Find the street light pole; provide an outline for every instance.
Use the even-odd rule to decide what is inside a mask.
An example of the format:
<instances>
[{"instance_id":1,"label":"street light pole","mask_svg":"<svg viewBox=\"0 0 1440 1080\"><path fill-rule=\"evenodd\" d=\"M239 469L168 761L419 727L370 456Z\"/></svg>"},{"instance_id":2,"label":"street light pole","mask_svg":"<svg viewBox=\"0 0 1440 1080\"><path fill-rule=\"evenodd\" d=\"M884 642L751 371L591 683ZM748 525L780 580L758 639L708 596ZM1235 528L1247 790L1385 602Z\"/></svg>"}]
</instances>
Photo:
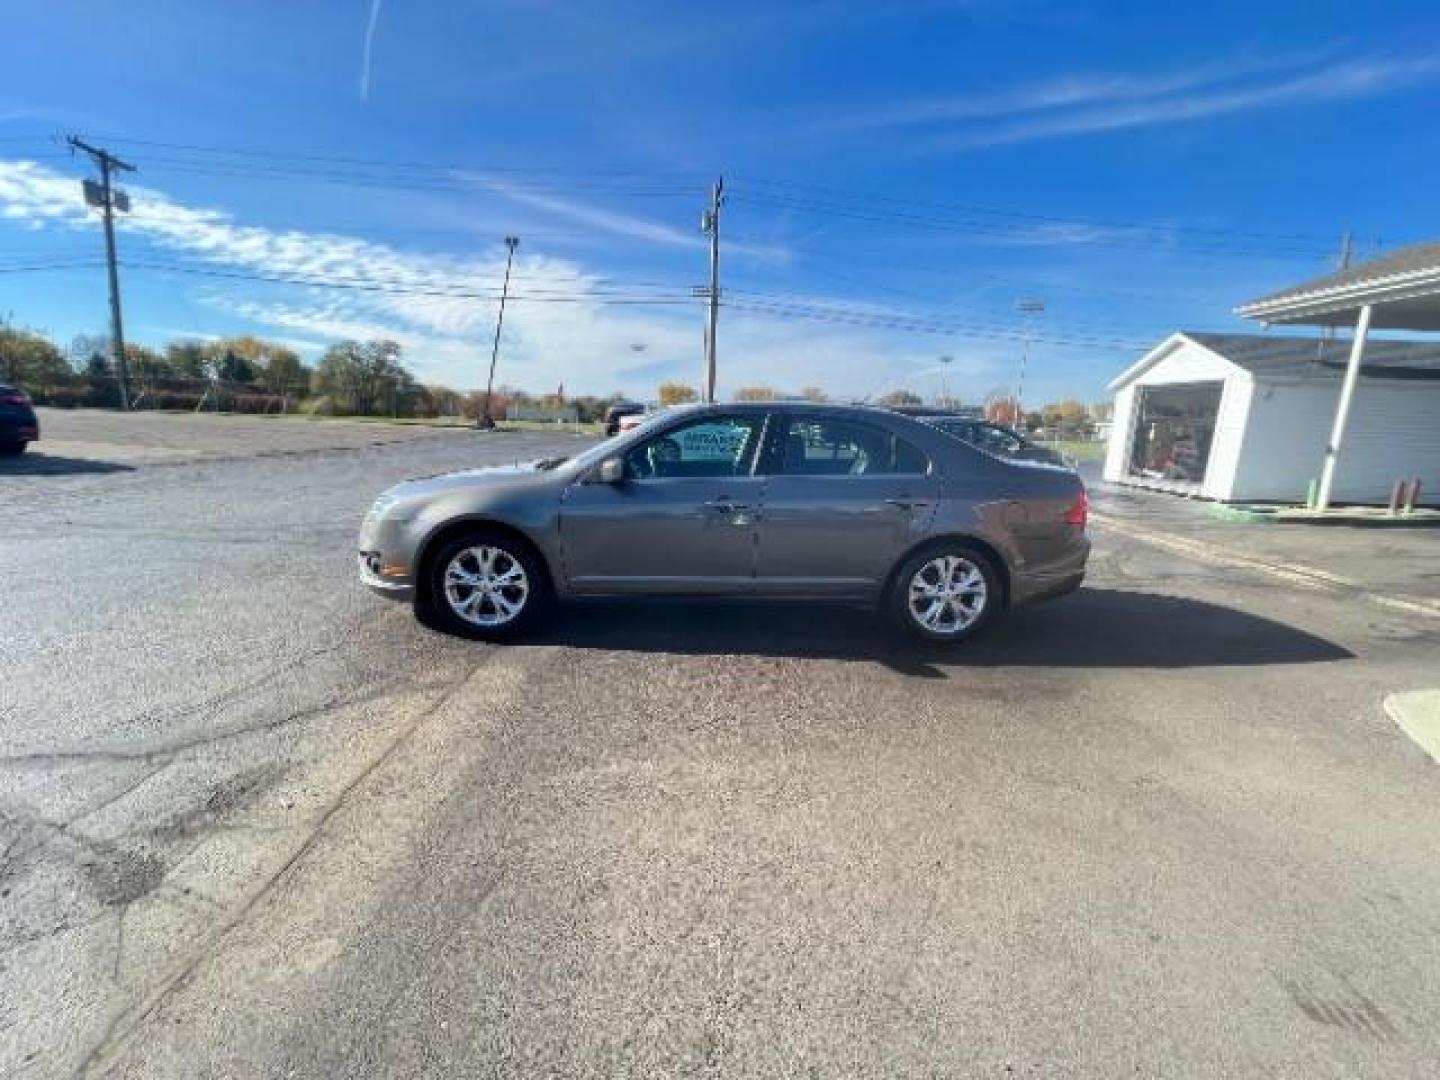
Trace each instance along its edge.
<instances>
[{"instance_id":1,"label":"street light pole","mask_svg":"<svg viewBox=\"0 0 1440 1080\"><path fill-rule=\"evenodd\" d=\"M507 247L507 260L493 344L482 414L477 419L477 427L483 430L493 428L494 422L490 414L494 375L495 371L506 303L508 296L508 285L510 278L514 252L519 243L519 238L515 236L506 236L504 242Z\"/></svg>"},{"instance_id":2,"label":"street light pole","mask_svg":"<svg viewBox=\"0 0 1440 1080\"><path fill-rule=\"evenodd\" d=\"M1026 327L1016 396L1015 423L1016 430L1024 434L1023 394L1026 370L1033 332L1033 317L1044 312L1044 301L1038 298L1022 298L1016 305L1017 310L1026 317Z\"/></svg>"}]
</instances>

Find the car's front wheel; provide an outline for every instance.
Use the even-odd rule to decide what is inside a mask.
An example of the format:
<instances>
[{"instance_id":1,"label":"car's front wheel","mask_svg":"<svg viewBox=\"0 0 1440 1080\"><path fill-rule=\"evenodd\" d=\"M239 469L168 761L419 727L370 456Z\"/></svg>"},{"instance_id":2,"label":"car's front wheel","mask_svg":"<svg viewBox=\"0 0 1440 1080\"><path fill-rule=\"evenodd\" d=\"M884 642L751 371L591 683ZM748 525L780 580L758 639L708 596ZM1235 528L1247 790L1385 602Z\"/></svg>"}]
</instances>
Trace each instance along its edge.
<instances>
[{"instance_id":1,"label":"car's front wheel","mask_svg":"<svg viewBox=\"0 0 1440 1080\"><path fill-rule=\"evenodd\" d=\"M989 621L1002 602L1001 586L996 572L989 559L976 550L960 544L941 543L929 546L908 557L894 575L885 603L892 622L912 636L931 642L951 643L970 638Z\"/></svg>"},{"instance_id":2,"label":"car's front wheel","mask_svg":"<svg viewBox=\"0 0 1440 1080\"><path fill-rule=\"evenodd\" d=\"M444 630L489 641L508 639L536 625L551 605L549 577L538 555L528 546L501 532L479 530L446 541L429 561L424 584L427 615Z\"/></svg>"}]
</instances>

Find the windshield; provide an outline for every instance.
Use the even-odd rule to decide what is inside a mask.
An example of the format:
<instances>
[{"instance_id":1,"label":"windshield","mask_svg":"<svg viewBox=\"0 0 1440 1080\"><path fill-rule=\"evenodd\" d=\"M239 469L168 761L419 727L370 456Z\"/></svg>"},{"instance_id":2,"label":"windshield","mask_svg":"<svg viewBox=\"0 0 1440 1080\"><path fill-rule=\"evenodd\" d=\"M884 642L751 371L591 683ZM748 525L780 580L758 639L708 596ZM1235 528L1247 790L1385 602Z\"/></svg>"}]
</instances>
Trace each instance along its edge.
<instances>
[{"instance_id":1,"label":"windshield","mask_svg":"<svg viewBox=\"0 0 1440 1080\"><path fill-rule=\"evenodd\" d=\"M579 454L568 459L569 466L578 471L599 463L616 452L621 446L628 445L633 438L654 429L662 420L669 419L673 414L667 411L661 411L653 414L636 427L605 439Z\"/></svg>"}]
</instances>

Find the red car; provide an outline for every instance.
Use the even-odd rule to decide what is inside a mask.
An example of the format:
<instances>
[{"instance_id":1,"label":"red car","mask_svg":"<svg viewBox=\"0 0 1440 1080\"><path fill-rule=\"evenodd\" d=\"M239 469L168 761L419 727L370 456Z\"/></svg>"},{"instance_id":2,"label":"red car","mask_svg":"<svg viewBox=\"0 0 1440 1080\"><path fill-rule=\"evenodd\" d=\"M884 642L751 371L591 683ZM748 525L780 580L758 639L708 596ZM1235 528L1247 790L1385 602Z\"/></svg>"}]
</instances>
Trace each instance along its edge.
<instances>
[{"instance_id":1,"label":"red car","mask_svg":"<svg viewBox=\"0 0 1440 1080\"><path fill-rule=\"evenodd\" d=\"M0 382L0 455L17 455L23 453L28 443L39 439L38 421L29 398L22 390Z\"/></svg>"}]
</instances>

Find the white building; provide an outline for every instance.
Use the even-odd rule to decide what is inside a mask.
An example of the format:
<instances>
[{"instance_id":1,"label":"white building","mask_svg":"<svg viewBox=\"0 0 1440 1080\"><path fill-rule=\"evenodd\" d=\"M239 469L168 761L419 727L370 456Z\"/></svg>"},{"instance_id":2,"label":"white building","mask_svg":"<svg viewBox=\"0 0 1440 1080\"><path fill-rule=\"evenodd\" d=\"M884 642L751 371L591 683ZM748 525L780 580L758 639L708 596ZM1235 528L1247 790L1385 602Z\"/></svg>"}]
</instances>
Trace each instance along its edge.
<instances>
[{"instance_id":1,"label":"white building","mask_svg":"<svg viewBox=\"0 0 1440 1080\"><path fill-rule=\"evenodd\" d=\"M1304 502L1311 481L1320 478L1352 349L1351 341L1252 334L1180 332L1166 339L1111 383L1115 408L1105 467L1106 480L1231 502ZM1440 495L1440 343L1370 339L1366 344L1344 431L1344 452L1335 463L1331 498L1338 503L1386 503L1397 479L1421 478L1423 504L1434 505Z\"/></svg>"}]
</instances>

